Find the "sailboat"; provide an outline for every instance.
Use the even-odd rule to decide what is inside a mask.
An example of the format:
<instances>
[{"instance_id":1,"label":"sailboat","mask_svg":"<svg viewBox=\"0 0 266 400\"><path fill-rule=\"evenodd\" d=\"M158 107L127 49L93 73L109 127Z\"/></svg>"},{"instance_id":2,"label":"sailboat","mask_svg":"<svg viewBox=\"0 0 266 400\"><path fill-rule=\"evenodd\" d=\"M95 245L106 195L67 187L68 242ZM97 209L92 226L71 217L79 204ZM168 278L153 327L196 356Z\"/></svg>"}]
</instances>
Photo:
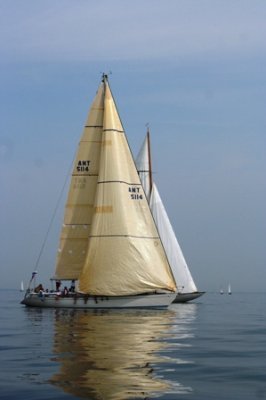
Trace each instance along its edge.
<instances>
[{"instance_id":1,"label":"sailboat","mask_svg":"<svg viewBox=\"0 0 266 400\"><path fill-rule=\"evenodd\" d=\"M229 282L228 287L228 295L231 295L232 293L231 289L231 285Z\"/></svg>"},{"instance_id":2,"label":"sailboat","mask_svg":"<svg viewBox=\"0 0 266 400\"><path fill-rule=\"evenodd\" d=\"M55 270L53 278L58 284L57 289L62 281L71 281L75 283L75 290L61 292L57 290L52 291L44 291L41 285L38 289L29 287L22 302L25 306L45 307L99 309L104 308L133 308L168 307L176 297L176 283L139 177L136 167L109 84L107 75L103 74L101 82L90 109L75 159L65 210L63 226L61 232Z\"/></svg>"},{"instance_id":3,"label":"sailboat","mask_svg":"<svg viewBox=\"0 0 266 400\"><path fill-rule=\"evenodd\" d=\"M150 132L148 127L146 136L136 159L136 163L140 178L154 219L160 236L177 285L177 292L174 303L186 302L197 298L206 293L198 291L175 234L169 219L156 185L152 178L152 171L150 137Z\"/></svg>"},{"instance_id":4,"label":"sailboat","mask_svg":"<svg viewBox=\"0 0 266 400\"><path fill-rule=\"evenodd\" d=\"M25 282L21 281L20 290L22 292L24 292L24 283Z\"/></svg>"}]
</instances>

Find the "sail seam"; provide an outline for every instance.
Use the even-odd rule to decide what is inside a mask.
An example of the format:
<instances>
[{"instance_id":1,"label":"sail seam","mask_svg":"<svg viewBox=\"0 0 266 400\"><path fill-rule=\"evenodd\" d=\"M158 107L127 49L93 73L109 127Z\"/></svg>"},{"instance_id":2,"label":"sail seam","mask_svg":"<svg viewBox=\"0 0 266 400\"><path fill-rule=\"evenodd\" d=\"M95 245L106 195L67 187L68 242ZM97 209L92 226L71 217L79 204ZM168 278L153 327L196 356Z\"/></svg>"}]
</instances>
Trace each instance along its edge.
<instances>
[{"instance_id":1,"label":"sail seam","mask_svg":"<svg viewBox=\"0 0 266 400\"><path fill-rule=\"evenodd\" d=\"M109 131L123 133L125 132L123 130L113 129L115 128L111 128L109 129L103 129L103 132L107 132Z\"/></svg>"},{"instance_id":2,"label":"sail seam","mask_svg":"<svg viewBox=\"0 0 266 400\"><path fill-rule=\"evenodd\" d=\"M125 181L115 180L111 180L109 181L101 181L97 182L97 184L108 183L123 183L130 186L134 185L135 186L142 186L141 184L137 183L130 183Z\"/></svg>"},{"instance_id":3,"label":"sail seam","mask_svg":"<svg viewBox=\"0 0 266 400\"><path fill-rule=\"evenodd\" d=\"M98 176L98 174L89 174L81 173L79 174L72 174L72 176L82 176L80 177L87 176Z\"/></svg>"},{"instance_id":4,"label":"sail seam","mask_svg":"<svg viewBox=\"0 0 266 400\"><path fill-rule=\"evenodd\" d=\"M99 144L103 142L100 140L83 140L83 139L79 142L82 143L94 143Z\"/></svg>"},{"instance_id":5,"label":"sail seam","mask_svg":"<svg viewBox=\"0 0 266 400\"><path fill-rule=\"evenodd\" d=\"M143 236L129 235L125 235L119 234L121 235L89 235L88 238L92 238L109 237L124 237L142 239L150 239L154 240L155 239L159 239L159 237L157 236Z\"/></svg>"},{"instance_id":6,"label":"sail seam","mask_svg":"<svg viewBox=\"0 0 266 400\"><path fill-rule=\"evenodd\" d=\"M64 223L64 226L74 226L72 225L77 226L88 226L92 224L88 224L82 223L84 224L72 223L70 224Z\"/></svg>"},{"instance_id":7,"label":"sail seam","mask_svg":"<svg viewBox=\"0 0 266 400\"><path fill-rule=\"evenodd\" d=\"M83 127L88 128L103 128L103 125L86 125Z\"/></svg>"},{"instance_id":8,"label":"sail seam","mask_svg":"<svg viewBox=\"0 0 266 400\"><path fill-rule=\"evenodd\" d=\"M73 242L76 241L82 241L87 242L88 238L88 236L80 237L75 237L63 236L61 237L62 241L66 241L64 242L69 241Z\"/></svg>"}]
</instances>

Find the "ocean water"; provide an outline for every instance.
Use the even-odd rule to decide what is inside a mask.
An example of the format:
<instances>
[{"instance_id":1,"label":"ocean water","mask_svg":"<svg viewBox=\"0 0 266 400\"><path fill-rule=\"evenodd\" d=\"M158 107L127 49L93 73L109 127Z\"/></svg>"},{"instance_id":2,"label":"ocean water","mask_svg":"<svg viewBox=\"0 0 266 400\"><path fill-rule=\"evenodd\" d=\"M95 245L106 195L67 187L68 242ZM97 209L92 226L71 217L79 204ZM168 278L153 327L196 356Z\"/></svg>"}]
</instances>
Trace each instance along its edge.
<instances>
[{"instance_id":1,"label":"ocean water","mask_svg":"<svg viewBox=\"0 0 266 400\"><path fill-rule=\"evenodd\" d=\"M0 399L102 399L106 400L147 399L179 400L266 399L266 293L234 293L230 296L226 294L210 293L191 303L172 305L168 310L146 311L75 311L27 308L19 304L22 294L18 291L0 290L0 369Z\"/></svg>"}]
</instances>

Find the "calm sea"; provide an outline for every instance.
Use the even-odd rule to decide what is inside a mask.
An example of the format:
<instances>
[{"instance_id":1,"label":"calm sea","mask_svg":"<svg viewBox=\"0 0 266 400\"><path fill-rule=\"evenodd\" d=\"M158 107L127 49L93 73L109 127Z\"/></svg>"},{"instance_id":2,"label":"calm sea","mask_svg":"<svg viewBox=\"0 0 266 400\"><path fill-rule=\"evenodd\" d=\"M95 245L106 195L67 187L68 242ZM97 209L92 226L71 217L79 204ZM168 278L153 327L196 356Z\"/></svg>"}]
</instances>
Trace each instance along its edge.
<instances>
[{"instance_id":1,"label":"calm sea","mask_svg":"<svg viewBox=\"0 0 266 400\"><path fill-rule=\"evenodd\" d=\"M19 304L22 294L18 291L0 290L1 323L0 328L1 339L0 344L0 399L101 399L105 400L148 399L160 398L164 400L177 399L195 400L266 399L266 293L234 293L230 296L226 294L209 293L192 303L172 305L168 310L154 311L102 311L92 312L45 309L31 309Z\"/></svg>"}]
</instances>

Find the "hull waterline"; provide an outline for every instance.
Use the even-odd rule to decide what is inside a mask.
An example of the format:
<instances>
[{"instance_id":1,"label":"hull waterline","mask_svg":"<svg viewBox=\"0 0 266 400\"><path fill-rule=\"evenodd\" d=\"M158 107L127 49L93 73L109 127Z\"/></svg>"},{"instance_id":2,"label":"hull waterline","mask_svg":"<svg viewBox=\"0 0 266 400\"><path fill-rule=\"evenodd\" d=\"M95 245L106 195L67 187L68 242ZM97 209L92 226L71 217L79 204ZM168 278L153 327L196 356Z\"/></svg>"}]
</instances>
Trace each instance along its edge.
<instances>
[{"instance_id":1,"label":"hull waterline","mask_svg":"<svg viewBox=\"0 0 266 400\"><path fill-rule=\"evenodd\" d=\"M181 293L177 294L173 302L174 303L184 303L189 301L194 300L199 297L203 295L206 292L193 292L191 293Z\"/></svg>"},{"instance_id":2,"label":"hull waterline","mask_svg":"<svg viewBox=\"0 0 266 400\"><path fill-rule=\"evenodd\" d=\"M21 303L22 304L30 307L49 308L59 308L82 309L110 309L133 308L167 308L174 300L177 294L173 293L147 294L131 296L93 296L77 294L77 295L59 296L55 294L50 294L27 293Z\"/></svg>"}]
</instances>

